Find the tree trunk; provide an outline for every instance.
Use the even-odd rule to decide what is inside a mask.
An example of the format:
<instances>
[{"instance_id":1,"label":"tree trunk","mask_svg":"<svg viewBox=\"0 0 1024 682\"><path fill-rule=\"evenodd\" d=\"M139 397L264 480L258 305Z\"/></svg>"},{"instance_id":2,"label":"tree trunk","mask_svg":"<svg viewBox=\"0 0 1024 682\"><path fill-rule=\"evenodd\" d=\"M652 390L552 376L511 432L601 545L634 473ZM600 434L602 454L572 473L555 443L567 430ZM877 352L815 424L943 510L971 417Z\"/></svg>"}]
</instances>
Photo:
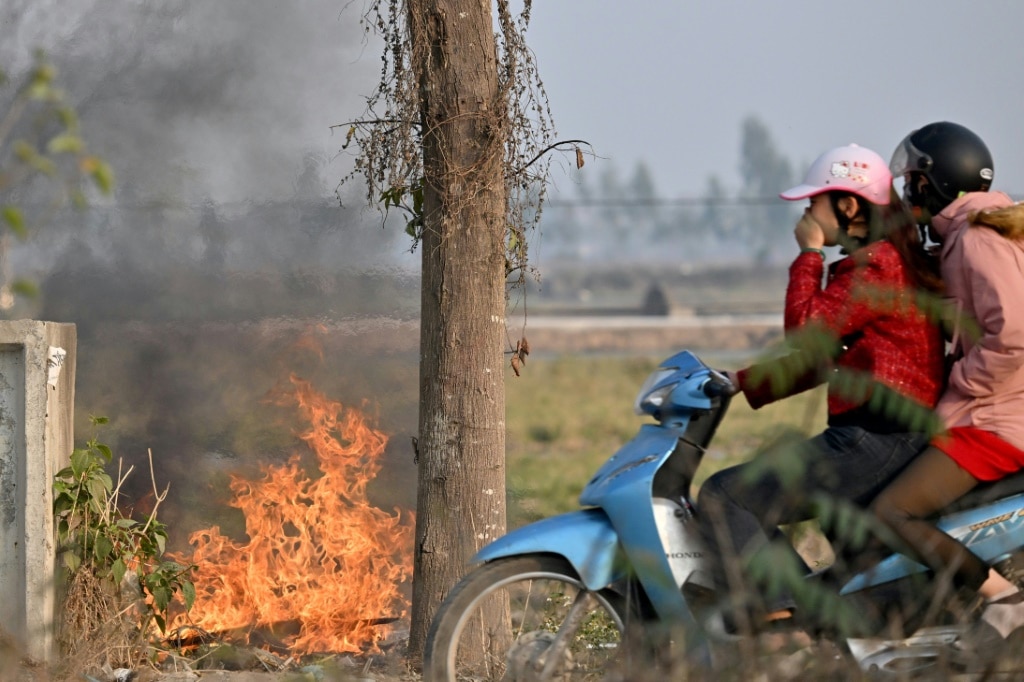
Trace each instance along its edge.
<instances>
[{"instance_id":1,"label":"tree trunk","mask_svg":"<svg viewBox=\"0 0 1024 682\"><path fill-rule=\"evenodd\" d=\"M499 91L491 0L406 0L413 60L421 100L424 170L421 313L420 400L418 448L418 492L412 614L409 647L410 660L421 661L426 632L441 600L466 571L468 561L479 548L505 531L505 432L504 349L506 193L503 176L504 141L508 127L503 97Z\"/></svg>"}]
</instances>

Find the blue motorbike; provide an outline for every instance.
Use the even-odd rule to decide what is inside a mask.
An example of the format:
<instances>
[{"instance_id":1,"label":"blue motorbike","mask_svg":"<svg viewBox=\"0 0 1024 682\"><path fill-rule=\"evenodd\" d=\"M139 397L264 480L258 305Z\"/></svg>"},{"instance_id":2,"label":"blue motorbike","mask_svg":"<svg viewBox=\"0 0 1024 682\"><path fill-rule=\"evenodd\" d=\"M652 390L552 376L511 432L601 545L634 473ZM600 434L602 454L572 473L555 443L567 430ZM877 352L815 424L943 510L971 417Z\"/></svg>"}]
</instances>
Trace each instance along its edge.
<instances>
[{"instance_id":1,"label":"blue motorbike","mask_svg":"<svg viewBox=\"0 0 1024 682\"><path fill-rule=\"evenodd\" d=\"M645 381L634 403L636 413L654 418L601 466L580 495L581 510L551 517L516 529L477 552L472 570L457 584L439 608L426 639L423 673L427 681L496 680L511 682L603 680L610 670L633 666L652 666L667 640L689 660L713 670L735 663L735 638L721 628L722 595L715 594L714 567L703 550L690 491L694 475L736 390L727 377L709 367L690 351L679 352L661 363ZM875 618L874 631L835 632L841 653L867 673L895 679L926 672L945 661L948 648L966 626L963 613L924 566L900 554L887 553L860 572L834 573L828 569L809 577L863 614L899 615L900 632L893 634L893 617ZM937 525L992 565L1007 562L1024 548L1024 475L977 488L936 520Z\"/></svg>"}]
</instances>

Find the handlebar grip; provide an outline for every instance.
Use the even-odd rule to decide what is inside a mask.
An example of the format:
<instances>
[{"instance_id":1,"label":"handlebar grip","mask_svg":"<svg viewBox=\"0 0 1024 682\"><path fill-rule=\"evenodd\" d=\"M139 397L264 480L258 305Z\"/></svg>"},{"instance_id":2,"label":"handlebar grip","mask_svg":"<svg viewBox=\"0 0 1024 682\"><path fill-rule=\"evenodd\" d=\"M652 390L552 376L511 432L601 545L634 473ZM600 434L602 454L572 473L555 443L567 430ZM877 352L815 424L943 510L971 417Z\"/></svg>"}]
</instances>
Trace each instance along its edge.
<instances>
[{"instance_id":1,"label":"handlebar grip","mask_svg":"<svg viewBox=\"0 0 1024 682\"><path fill-rule=\"evenodd\" d=\"M738 387L725 376L717 372L713 371L709 378L704 384L702 388L705 395L710 398L726 397L730 397L734 395L738 392Z\"/></svg>"}]
</instances>

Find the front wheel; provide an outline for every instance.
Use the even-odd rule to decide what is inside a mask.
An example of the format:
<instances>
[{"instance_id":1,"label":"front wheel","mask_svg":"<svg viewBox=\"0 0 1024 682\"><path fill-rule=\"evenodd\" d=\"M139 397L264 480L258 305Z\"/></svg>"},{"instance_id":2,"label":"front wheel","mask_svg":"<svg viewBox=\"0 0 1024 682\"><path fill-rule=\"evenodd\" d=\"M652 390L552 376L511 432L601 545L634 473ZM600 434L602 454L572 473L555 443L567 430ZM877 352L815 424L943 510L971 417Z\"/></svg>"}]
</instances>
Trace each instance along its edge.
<instances>
[{"instance_id":1,"label":"front wheel","mask_svg":"<svg viewBox=\"0 0 1024 682\"><path fill-rule=\"evenodd\" d=\"M557 556L537 555L499 559L475 569L454 588L437 612L426 638L424 657L424 673L426 682L449 682L499 680L505 682L603 680L616 660L624 654L624 635L632 617L626 601L610 590L595 592L586 589L567 560Z\"/></svg>"}]
</instances>

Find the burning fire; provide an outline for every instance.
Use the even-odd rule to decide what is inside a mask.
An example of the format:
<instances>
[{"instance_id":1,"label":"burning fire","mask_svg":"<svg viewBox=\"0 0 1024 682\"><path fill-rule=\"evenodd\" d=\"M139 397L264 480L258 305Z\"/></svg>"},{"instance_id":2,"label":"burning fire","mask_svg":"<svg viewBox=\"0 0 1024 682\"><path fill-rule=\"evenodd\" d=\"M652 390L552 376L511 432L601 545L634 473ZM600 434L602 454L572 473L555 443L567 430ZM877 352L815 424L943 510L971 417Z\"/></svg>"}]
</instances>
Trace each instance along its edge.
<instances>
[{"instance_id":1,"label":"burning fire","mask_svg":"<svg viewBox=\"0 0 1024 682\"><path fill-rule=\"evenodd\" d=\"M248 542L238 543L221 534L218 526L192 533L189 540L194 549L196 601L187 619L181 616L175 626L192 624L209 632L246 631L289 623L299 631L282 639L293 652L363 652L377 649L376 643L386 635L381 624L406 617L408 603L399 586L412 575L413 528L410 514L389 514L368 504L366 487L378 472L388 437L370 427L361 412L330 400L315 391L308 382L293 376L291 396L310 427L298 435L316 456L322 475L313 481L301 467L298 453L284 465L262 467L263 479L254 481L231 477L232 505L244 512Z\"/></svg>"}]
</instances>

